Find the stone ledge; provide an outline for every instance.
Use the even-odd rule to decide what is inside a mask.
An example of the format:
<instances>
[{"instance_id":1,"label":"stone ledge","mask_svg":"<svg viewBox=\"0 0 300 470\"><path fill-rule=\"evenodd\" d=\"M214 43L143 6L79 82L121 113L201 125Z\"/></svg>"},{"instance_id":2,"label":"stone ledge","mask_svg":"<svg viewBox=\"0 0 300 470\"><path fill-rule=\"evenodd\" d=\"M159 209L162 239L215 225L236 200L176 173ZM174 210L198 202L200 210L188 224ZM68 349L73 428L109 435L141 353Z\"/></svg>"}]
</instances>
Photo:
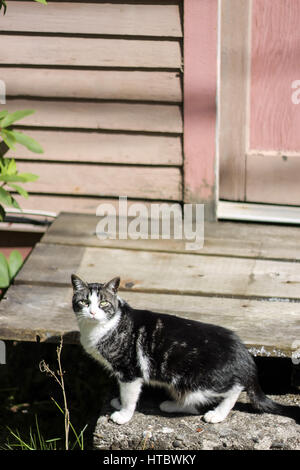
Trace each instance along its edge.
<instances>
[{"instance_id":1,"label":"stone ledge","mask_svg":"<svg viewBox=\"0 0 300 470\"><path fill-rule=\"evenodd\" d=\"M292 419L287 417L268 414L257 414L253 412L245 393L242 393L237 404L228 417L224 422L216 424L205 423L200 416L163 414L159 409L159 402L167 398L162 390L150 389L143 392L134 416L128 424L118 425L112 422L109 417L113 410L110 404L110 399L116 396L116 391L105 398L103 408L94 432L94 450L101 450L227 450L266 450L270 449L285 450L300 450L300 426ZM274 400L287 405L300 405L300 395L287 394L289 395L271 396Z\"/></svg>"}]
</instances>

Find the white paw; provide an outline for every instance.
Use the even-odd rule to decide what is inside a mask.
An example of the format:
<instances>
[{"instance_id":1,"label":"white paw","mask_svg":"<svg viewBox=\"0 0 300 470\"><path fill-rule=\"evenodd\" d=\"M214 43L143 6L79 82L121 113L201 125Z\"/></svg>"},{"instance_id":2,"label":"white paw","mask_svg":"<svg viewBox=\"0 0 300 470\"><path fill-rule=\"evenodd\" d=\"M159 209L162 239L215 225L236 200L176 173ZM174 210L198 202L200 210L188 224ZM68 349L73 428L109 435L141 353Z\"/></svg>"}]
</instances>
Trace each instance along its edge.
<instances>
[{"instance_id":1,"label":"white paw","mask_svg":"<svg viewBox=\"0 0 300 470\"><path fill-rule=\"evenodd\" d=\"M221 415L218 411L214 410L212 410L205 413L204 418L205 421L209 423L217 423L222 422L225 418L225 417Z\"/></svg>"},{"instance_id":2,"label":"white paw","mask_svg":"<svg viewBox=\"0 0 300 470\"><path fill-rule=\"evenodd\" d=\"M118 410L122 409L121 408L121 404L119 399L117 398L113 398L115 399L112 399L110 403L112 407Z\"/></svg>"},{"instance_id":3,"label":"white paw","mask_svg":"<svg viewBox=\"0 0 300 470\"><path fill-rule=\"evenodd\" d=\"M167 412L168 413L172 413L178 411L178 405L173 401L168 401L168 400L161 403L160 406L161 411Z\"/></svg>"},{"instance_id":4,"label":"white paw","mask_svg":"<svg viewBox=\"0 0 300 470\"><path fill-rule=\"evenodd\" d=\"M124 424L128 422L132 417L132 413L129 412L125 410L122 410L111 413L113 414L109 417L117 424Z\"/></svg>"}]
</instances>

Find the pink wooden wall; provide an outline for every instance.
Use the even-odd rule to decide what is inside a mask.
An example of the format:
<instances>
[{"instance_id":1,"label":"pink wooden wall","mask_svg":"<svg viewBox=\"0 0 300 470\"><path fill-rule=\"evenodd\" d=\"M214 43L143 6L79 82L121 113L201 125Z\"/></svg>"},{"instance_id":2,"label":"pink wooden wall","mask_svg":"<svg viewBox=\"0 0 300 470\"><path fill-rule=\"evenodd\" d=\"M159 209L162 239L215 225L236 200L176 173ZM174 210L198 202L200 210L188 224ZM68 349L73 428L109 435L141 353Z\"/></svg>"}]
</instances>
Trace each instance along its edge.
<instances>
[{"instance_id":1,"label":"pink wooden wall","mask_svg":"<svg viewBox=\"0 0 300 470\"><path fill-rule=\"evenodd\" d=\"M115 189L133 199L180 201L193 202L206 202L206 217L214 214L216 186L215 165L216 148L215 143L216 117L218 0L175 0L171 2L148 1L135 3L124 0L122 7L114 2L49 2L48 8L31 1L12 1L5 17L1 19L5 33L1 35L1 78L8 83L8 105L10 110L32 108L37 111L22 124L45 147L45 155L34 155L23 150L18 155L23 171L35 171L41 176L37 183L28 186L31 196L28 201L22 201L22 207L43 209L52 211L71 210L94 213L103 196L115 199ZM184 44L184 136L182 122L182 101L180 73L182 62L181 40ZM181 26L182 6L184 11L184 38ZM61 178L62 170L70 176L66 179ZM184 163L182 157L182 137L184 142ZM86 35L83 41L79 34ZM94 185L96 175L99 181Z\"/></svg>"},{"instance_id":2,"label":"pink wooden wall","mask_svg":"<svg viewBox=\"0 0 300 470\"><path fill-rule=\"evenodd\" d=\"M300 2L296 0L253 0L252 7L252 38L251 71L250 149L300 151L300 106L293 103L291 97L294 90L291 88L292 82L300 78L299 58L300 46L300 30L299 26L300 10Z\"/></svg>"},{"instance_id":3,"label":"pink wooden wall","mask_svg":"<svg viewBox=\"0 0 300 470\"><path fill-rule=\"evenodd\" d=\"M184 184L185 190L184 198L186 202L205 202L205 214L207 218L213 218L215 207L215 190L216 186L215 165L216 148L215 143L216 121L217 56L217 10L218 4L217 0L184 0L184 163Z\"/></svg>"},{"instance_id":4,"label":"pink wooden wall","mask_svg":"<svg viewBox=\"0 0 300 470\"><path fill-rule=\"evenodd\" d=\"M300 0L253 0L252 7L250 101L250 135L246 169L246 200L250 202L260 202L273 204L300 205L300 188L299 184L300 164L300 106L298 102L299 92L292 87L293 83L300 79L299 57L300 45L300 31L299 27L300 11ZM296 102L292 99L296 91Z\"/></svg>"},{"instance_id":5,"label":"pink wooden wall","mask_svg":"<svg viewBox=\"0 0 300 470\"><path fill-rule=\"evenodd\" d=\"M18 109L36 109L35 113L22 121L23 130L37 140L45 150L45 154L35 154L18 147L16 154L20 171L36 172L40 177L36 184L28 184L27 188L32 196L27 200L16 198L24 209L36 209L54 212L69 211L95 214L98 205L108 199L117 202L118 195L126 195L130 201L182 201L183 132L181 75L182 61L182 0L112 1L49 1L47 6L29 0L9 2L6 16L1 16L0 59L0 79L6 83L7 108L12 112Z\"/></svg>"}]
</instances>

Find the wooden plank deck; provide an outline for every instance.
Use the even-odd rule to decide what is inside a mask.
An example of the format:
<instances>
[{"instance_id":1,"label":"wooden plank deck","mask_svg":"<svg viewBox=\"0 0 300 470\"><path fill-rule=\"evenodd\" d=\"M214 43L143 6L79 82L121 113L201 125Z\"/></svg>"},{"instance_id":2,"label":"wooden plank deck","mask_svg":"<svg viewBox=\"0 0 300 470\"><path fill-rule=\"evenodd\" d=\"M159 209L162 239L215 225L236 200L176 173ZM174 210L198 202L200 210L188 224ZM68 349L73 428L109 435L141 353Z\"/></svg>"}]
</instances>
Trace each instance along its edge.
<instances>
[{"instance_id":1,"label":"wooden plank deck","mask_svg":"<svg viewBox=\"0 0 300 470\"><path fill-rule=\"evenodd\" d=\"M71 307L70 276L74 271L89 281L105 281L117 275L121 276L121 295L133 306L146 308L221 325L235 330L252 351L274 355L292 355L293 342L300 339L300 257L299 250L300 228L294 227L220 222L215 224L205 223L205 240L203 250L186 251L184 241L172 240L99 240L96 236L96 228L99 220L96 216L61 213L37 245L0 304L0 339L56 341L62 333L69 342L78 342L78 329Z\"/></svg>"}]
</instances>

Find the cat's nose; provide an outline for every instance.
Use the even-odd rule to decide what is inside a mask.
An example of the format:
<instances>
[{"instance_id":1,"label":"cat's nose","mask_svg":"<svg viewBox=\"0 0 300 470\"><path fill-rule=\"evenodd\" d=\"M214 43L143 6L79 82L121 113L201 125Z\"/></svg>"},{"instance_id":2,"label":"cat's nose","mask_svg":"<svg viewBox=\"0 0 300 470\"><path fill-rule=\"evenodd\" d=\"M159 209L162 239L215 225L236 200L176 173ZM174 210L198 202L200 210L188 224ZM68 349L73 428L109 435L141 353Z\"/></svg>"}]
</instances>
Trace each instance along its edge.
<instances>
[{"instance_id":1,"label":"cat's nose","mask_svg":"<svg viewBox=\"0 0 300 470\"><path fill-rule=\"evenodd\" d=\"M90 311L91 315L93 316L97 315L95 314L97 313L91 310Z\"/></svg>"}]
</instances>

